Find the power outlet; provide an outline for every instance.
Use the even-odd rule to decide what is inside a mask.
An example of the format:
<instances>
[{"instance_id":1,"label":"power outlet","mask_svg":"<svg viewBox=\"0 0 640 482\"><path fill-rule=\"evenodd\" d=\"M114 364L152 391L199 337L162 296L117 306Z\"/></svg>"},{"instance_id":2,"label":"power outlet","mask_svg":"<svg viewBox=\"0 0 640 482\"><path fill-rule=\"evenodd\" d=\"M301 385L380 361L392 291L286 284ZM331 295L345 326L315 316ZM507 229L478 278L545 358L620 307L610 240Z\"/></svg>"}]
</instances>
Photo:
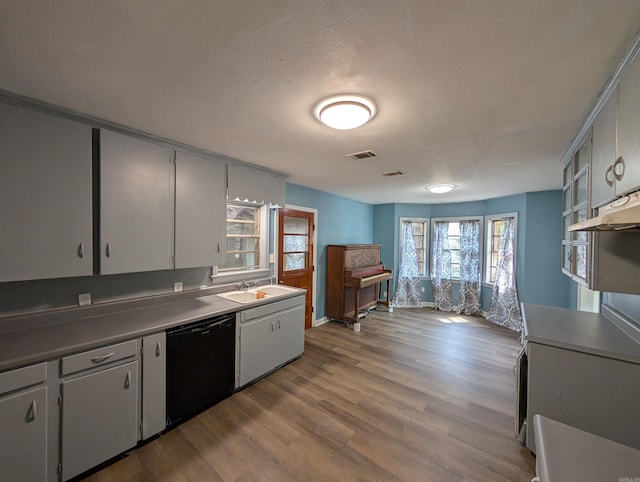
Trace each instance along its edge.
<instances>
[{"instance_id":1,"label":"power outlet","mask_svg":"<svg viewBox=\"0 0 640 482\"><path fill-rule=\"evenodd\" d=\"M181 282L175 282L173 285L173 291L176 292L182 292L183 290L183 283Z\"/></svg>"},{"instance_id":2,"label":"power outlet","mask_svg":"<svg viewBox=\"0 0 640 482\"><path fill-rule=\"evenodd\" d=\"M275 255L274 253L270 253L269 256L269 263L273 264L274 262L275 264Z\"/></svg>"},{"instance_id":3,"label":"power outlet","mask_svg":"<svg viewBox=\"0 0 640 482\"><path fill-rule=\"evenodd\" d=\"M86 306L91 305L92 301L90 293L86 293L82 294L78 294L78 306Z\"/></svg>"},{"instance_id":4,"label":"power outlet","mask_svg":"<svg viewBox=\"0 0 640 482\"><path fill-rule=\"evenodd\" d=\"M385 297L386 299L387 295L387 291L384 291L383 293L383 297Z\"/></svg>"},{"instance_id":5,"label":"power outlet","mask_svg":"<svg viewBox=\"0 0 640 482\"><path fill-rule=\"evenodd\" d=\"M421 287L421 292L424 293L425 291L425 287Z\"/></svg>"}]
</instances>

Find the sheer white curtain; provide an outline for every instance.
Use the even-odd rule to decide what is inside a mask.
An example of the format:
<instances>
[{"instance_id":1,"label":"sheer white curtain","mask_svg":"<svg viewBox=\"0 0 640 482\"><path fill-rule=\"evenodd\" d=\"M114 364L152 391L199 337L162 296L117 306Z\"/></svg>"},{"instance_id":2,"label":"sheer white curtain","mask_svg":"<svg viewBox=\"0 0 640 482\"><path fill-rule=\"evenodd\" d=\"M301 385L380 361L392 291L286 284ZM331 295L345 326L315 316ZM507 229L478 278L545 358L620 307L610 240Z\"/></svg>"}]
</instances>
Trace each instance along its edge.
<instances>
[{"instance_id":1,"label":"sheer white curtain","mask_svg":"<svg viewBox=\"0 0 640 482\"><path fill-rule=\"evenodd\" d=\"M449 248L448 234L449 224L447 221L438 221L433 224L435 224L433 237L431 270L432 286L435 308L444 311L452 311L451 278L451 254Z\"/></svg>"},{"instance_id":2,"label":"sheer white curtain","mask_svg":"<svg viewBox=\"0 0 640 482\"><path fill-rule=\"evenodd\" d=\"M513 217L506 217L502 219L503 225L503 230L499 240L498 259L496 270L496 276L493 288L493 292L488 314L487 319L497 324L518 332L522 330L522 322L519 305L515 277L514 253L515 245L515 221Z\"/></svg>"},{"instance_id":3,"label":"sheer white curtain","mask_svg":"<svg viewBox=\"0 0 640 482\"><path fill-rule=\"evenodd\" d=\"M420 307L419 275L418 260L412 222L403 220L401 226L400 267L399 265L398 284L397 289L393 301L393 305L402 308L411 308Z\"/></svg>"},{"instance_id":4,"label":"sheer white curtain","mask_svg":"<svg viewBox=\"0 0 640 482\"><path fill-rule=\"evenodd\" d=\"M481 303L480 244L480 220L460 221L460 284L459 301L457 310L457 314L478 315L482 314Z\"/></svg>"}]
</instances>

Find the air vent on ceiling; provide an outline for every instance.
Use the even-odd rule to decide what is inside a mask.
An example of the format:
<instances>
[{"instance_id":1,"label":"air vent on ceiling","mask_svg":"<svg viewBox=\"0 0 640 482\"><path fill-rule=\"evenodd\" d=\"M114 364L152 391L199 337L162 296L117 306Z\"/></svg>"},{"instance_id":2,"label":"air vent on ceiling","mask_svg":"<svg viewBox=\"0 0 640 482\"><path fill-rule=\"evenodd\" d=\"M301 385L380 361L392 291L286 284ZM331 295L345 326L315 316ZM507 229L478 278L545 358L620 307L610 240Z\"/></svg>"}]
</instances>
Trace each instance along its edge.
<instances>
[{"instance_id":1,"label":"air vent on ceiling","mask_svg":"<svg viewBox=\"0 0 640 482\"><path fill-rule=\"evenodd\" d=\"M366 151L358 152L346 155L346 157L350 158L354 160L366 159L367 158L376 157L377 154L372 150L368 150Z\"/></svg>"},{"instance_id":2,"label":"air vent on ceiling","mask_svg":"<svg viewBox=\"0 0 640 482\"><path fill-rule=\"evenodd\" d=\"M402 175L405 174L401 171L393 171L395 172L390 172L382 174L382 175L386 177L390 177Z\"/></svg>"}]
</instances>

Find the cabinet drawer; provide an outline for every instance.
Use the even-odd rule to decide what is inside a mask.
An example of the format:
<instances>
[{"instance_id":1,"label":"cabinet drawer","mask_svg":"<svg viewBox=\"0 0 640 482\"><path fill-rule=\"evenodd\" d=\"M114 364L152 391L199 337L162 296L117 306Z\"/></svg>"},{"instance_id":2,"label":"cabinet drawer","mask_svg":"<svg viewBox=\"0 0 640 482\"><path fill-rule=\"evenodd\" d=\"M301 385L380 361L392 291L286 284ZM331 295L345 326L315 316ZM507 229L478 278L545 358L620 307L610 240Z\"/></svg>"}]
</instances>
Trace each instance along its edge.
<instances>
[{"instance_id":1,"label":"cabinet drawer","mask_svg":"<svg viewBox=\"0 0 640 482\"><path fill-rule=\"evenodd\" d=\"M0 395L44 382L47 377L47 370L46 363L41 363L39 364L25 367L5 372L0 374Z\"/></svg>"},{"instance_id":2,"label":"cabinet drawer","mask_svg":"<svg viewBox=\"0 0 640 482\"><path fill-rule=\"evenodd\" d=\"M240 312L240 321L243 322L268 315L280 311L295 307L299 305L304 305L305 301L305 295L301 293L301 296L298 296L279 301L274 302L249 309Z\"/></svg>"},{"instance_id":3,"label":"cabinet drawer","mask_svg":"<svg viewBox=\"0 0 640 482\"><path fill-rule=\"evenodd\" d=\"M104 365L120 360L136 356L137 350L137 340L132 340L122 343L108 346L62 358L61 369L61 374L66 375Z\"/></svg>"}]
</instances>

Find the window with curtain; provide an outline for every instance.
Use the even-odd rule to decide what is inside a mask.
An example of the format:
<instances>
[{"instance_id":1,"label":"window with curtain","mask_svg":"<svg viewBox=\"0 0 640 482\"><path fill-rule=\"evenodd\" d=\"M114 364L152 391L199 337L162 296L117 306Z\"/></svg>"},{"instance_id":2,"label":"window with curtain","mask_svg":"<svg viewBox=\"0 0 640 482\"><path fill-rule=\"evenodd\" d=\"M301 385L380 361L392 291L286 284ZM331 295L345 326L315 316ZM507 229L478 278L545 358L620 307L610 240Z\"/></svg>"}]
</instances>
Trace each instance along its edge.
<instances>
[{"instance_id":1,"label":"window with curtain","mask_svg":"<svg viewBox=\"0 0 640 482\"><path fill-rule=\"evenodd\" d=\"M479 219L473 220L464 220L459 222L459 254L460 258L459 271L460 287L457 313L477 316L482 314L481 301L481 251L480 247L481 241L481 223Z\"/></svg>"},{"instance_id":2,"label":"window with curtain","mask_svg":"<svg viewBox=\"0 0 640 482\"><path fill-rule=\"evenodd\" d=\"M424 257L426 232L425 231L426 220L418 221L401 218L400 255L400 259L397 288L393 301L394 305L401 308L411 308L420 307L421 302L420 291L420 270L424 268L425 262Z\"/></svg>"},{"instance_id":3,"label":"window with curtain","mask_svg":"<svg viewBox=\"0 0 640 482\"><path fill-rule=\"evenodd\" d=\"M499 240L497 263L495 278L490 306L487 316L488 320L515 331L522 331L522 324L515 277L515 252L516 220L515 216L502 217L502 230Z\"/></svg>"},{"instance_id":4,"label":"window with curtain","mask_svg":"<svg viewBox=\"0 0 640 482\"><path fill-rule=\"evenodd\" d=\"M499 246L500 238L504 229L503 217L513 217L514 221L514 232L517 232L517 213L509 213L507 214L486 217L486 236L485 265L484 282L492 284L495 282L497 270ZM515 265L515 251L514 253L514 267ZM514 240L518 237L514 235Z\"/></svg>"},{"instance_id":5,"label":"window with curtain","mask_svg":"<svg viewBox=\"0 0 640 482\"><path fill-rule=\"evenodd\" d=\"M451 290L451 255L448 238L449 228L449 221L438 221L433 223L432 259L431 262L431 277L434 302L434 307L439 310L446 311L453 310Z\"/></svg>"}]
</instances>

